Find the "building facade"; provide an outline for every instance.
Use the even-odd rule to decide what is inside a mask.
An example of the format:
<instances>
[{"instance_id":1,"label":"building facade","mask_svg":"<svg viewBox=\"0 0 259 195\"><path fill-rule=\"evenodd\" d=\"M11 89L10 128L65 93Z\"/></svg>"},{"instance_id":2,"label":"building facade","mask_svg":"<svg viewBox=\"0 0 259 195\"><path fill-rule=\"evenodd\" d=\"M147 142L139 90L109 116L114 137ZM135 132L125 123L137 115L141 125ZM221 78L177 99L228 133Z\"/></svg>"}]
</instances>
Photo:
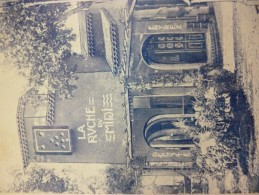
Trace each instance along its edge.
<instances>
[{"instance_id":1,"label":"building facade","mask_svg":"<svg viewBox=\"0 0 259 195\"><path fill-rule=\"evenodd\" d=\"M81 50L86 59L76 63L76 73L79 77L74 99L61 101L55 94L39 94L38 97L44 97L44 101L36 108L26 101L26 96L22 97L19 104L17 117L23 158L25 168L30 162L109 163L120 163L130 165L137 173L141 174L143 179L155 177L162 181L169 177L173 180L166 184L158 184L162 190L167 190L169 194L175 192L188 193L206 191L205 187L194 188L195 185L201 186L195 155L197 149L192 138L182 126L182 122L192 125L195 120L195 112L193 108L194 97L191 95L195 87L191 84L168 85L158 82L144 89L134 84L138 81L165 74L178 74L191 73L198 70L203 66L218 66L221 61L216 25L211 7L205 4L189 6L183 1L150 1L138 0L119 12L113 5L97 4L87 11L79 13Z\"/></svg>"},{"instance_id":2,"label":"building facade","mask_svg":"<svg viewBox=\"0 0 259 195\"><path fill-rule=\"evenodd\" d=\"M183 74L187 72L191 73L199 69L203 66L219 66L221 59L216 26L213 16L213 10L208 5L196 6L186 6L184 2L178 2L173 5L168 1L137 1L132 17L131 44L130 60L128 68L128 75L131 81L139 80L145 84L145 79L151 79L156 76ZM199 174L196 165L196 161L195 154L197 149L193 142L193 138L188 133L182 123L192 126L195 120L195 112L193 108L194 97L192 95L195 88L193 84L178 84L174 86L163 83L156 82L143 89L137 87L129 89L132 135L132 151L133 159L142 158L142 176L151 177L155 175L163 178L174 175L180 179L178 190L180 190L180 182L186 183L184 190L188 189L188 182L186 176L190 179L194 181Z\"/></svg>"}]
</instances>

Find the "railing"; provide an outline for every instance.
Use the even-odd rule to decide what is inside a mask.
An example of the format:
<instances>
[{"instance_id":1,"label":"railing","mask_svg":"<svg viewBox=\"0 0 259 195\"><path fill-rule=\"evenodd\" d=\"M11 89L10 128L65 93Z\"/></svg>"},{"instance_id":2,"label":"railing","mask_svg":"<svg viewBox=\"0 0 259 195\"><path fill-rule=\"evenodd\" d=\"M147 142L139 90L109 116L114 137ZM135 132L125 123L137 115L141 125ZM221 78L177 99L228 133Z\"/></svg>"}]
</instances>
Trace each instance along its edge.
<instances>
[{"instance_id":1,"label":"railing","mask_svg":"<svg viewBox=\"0 0 259 195\"><path fill-rule=\"evenodd\" d=\"M211 38L211 46L212 52L211 50L212 55L213 65L216 66L222 65L223 61L222 53L221 48L219 33L217 25L217 22L215 17L214 15L211 17L211 21L209 26L209 30ZM214 10L213 13L211 14L214 14Z\"/></svg>"},{"instance_id":2,"label":"railing","mask_svg":"<svg viewBox=\"0 0 259 195\"><path fill-rule=\"evenodd\" d=\"M26 129L24 115L26 103L26 96L27 95L23 96L18 100L17 115L17 121L19 138L22 156L23 164L23 168L25 169L29 164L30 159L29 152L28 143L26 133ZM51 93L47 95L47 105L46 120L44 125L51 125L54 123L55 117L55 93Z\"/></svg>"},{"instance_id":3,"label":"railing","mask_svg":"<svg viewBox=\"0 0 259 195\"><path fill-rule=\"evenodd\" d=\"M20 144L21 148L23 164L23 168L26 168L28 166L29 162L29 155L28 144L26 134L26 132L24 118L25 102L26 102L24 97L23 96L19 99L18 103L17 114L17 121L19 137Z\"/></svg>"},{"instance_id":4,"label":"railing","mask_svg":"<svg viewBox=\"0 0 259 195\"><path fill-rule=\"evenodd\" d=\"M118 39L119 41L118 32L118 28L116 24L114 23L112 23L111 26L111 35L112 49L112 53L113 69L114 75L117 75L118 74L120 70L118 70L122 67L120 67L119 58L119 46Z\"/></svg>"},{"instance_id":5,"label":"railing","mask_svg":"<svg viewBox=\"0 0 259 195\"><path fill-rule=\"evenodd\" d=\"M94 42L94 36L93 27L92 14L90 13L89 12L86 16L86 24L87 38L88 52L89 56L94 57L95 53Z\"/></svg>"},{"instance_id":6,"label":"railing","mask_svg":"<svg viewBox=\"0 0 259 195\"><path fill-rule=\"evenodd\" d=\"M46 124L48 125L52 125L54 123L55 113L55 95L54 93L50 93L49 95L48 93L47 102L47 107L46 120Z\"/></svg>"}]
</instances>

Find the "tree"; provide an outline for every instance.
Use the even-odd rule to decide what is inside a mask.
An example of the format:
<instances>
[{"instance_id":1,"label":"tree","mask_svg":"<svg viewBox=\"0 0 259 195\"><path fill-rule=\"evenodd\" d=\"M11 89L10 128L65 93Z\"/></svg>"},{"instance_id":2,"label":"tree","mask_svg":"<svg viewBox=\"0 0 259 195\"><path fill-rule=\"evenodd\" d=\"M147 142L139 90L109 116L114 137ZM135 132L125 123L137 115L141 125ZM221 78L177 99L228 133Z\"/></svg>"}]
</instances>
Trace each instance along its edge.
<instances>
[{"instance_id":1,"label":"tree","mask_svg":"<svg viewBox=\"0 0 259 195\"><path fill-rule=\"evenodd\" d=\"M5 12L1 13L0 18L0 39L6 56L12 58L20 73L29 79L30 94L36 94L40 87L47 84L47 88L51 92L57 91L62 99L71 97L76 86L72 83L76 78L74 71L69 65L67 61L72 54L71 47L71 41L75 41L75 34L73 34L71 29L66 28L63 22L57 22L60 18L60 16L68 10L69 4L59 4L39 5L26 8L23 4L15 4L14 6L5 8Z\"/></svg>"},{"instance_id":2,"label":"tree","mask_svg":"<svg viewBox=\"0 0 259 195\"><path fill-rule=\"evenodd\" d=\"M25 172L17 171L17 169L14 173L15 179L12 185L10 188L9 192L48 192L61 193L65 192L70 193L82 193L79 189L77 184L76 181L71 180L69 177L64 177L64 178L59 176L55 173L54 169L49 169L41 167L37 165L35 165L25 170Z\"/></svg>"},{"instance_id":3,"label":"tree","mask_svg":"<svg viewBox=\"0 0 259 195\"><path fill-rule=\"evenodd\" d=\"M142 91L145 91L150 89L153 87L165 87L184 86L194 86L195 79L197 74L197 70L188 71L182 70L184 71L167 72L163 72L153 73L146 76L142 75L138 78L134 78L134 80L128 82L130 88L135 89Z\"/></svg>"},{"instance_id":4,"label":"tree","mask_svg":"<svg viewBox=\"0 0 259 195\"><path fill-rule=\"evenodd\" d=\"M195 82L195 90L191 93L195 99L193 103L195 114L195 126L190 129L196 145L198 147L196 163L207 174L222 178L227 170L234 170L238 166L237 149L241 146L234 140L238 138L230 134L231 130L231 125L234 121L234 111L231 105L232 94L237 90L237 87L227 87L234 83L234 75L226 71L219 69L212 70L206 69L201 69L199 73L196 75Z\"/></svg>"},{"instance_id":5,"label":"tree","mask_svg":"<svg viewBox=\"0 0 259 195\"><path fill-rule=\"evenodd\" d=\"M107 193L110 194L127 194L136 193L138 189L135 186L135 177L133 171L130 171L126 172L125 168L122 167L117 165L115 165L107 167L106 171L107 177L106 183L107 187Z\"/></svg>"}]
</instances>

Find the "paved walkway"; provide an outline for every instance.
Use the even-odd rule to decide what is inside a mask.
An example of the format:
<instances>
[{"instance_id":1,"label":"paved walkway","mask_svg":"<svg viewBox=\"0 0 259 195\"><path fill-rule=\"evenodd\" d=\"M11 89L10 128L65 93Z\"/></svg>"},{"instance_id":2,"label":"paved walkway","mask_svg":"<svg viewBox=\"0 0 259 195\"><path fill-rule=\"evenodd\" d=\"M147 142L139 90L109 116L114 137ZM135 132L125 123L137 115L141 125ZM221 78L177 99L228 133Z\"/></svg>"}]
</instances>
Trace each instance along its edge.
<instances>
[{"instance_id":1,"label":"paved walkway","mask_svg":"<svg viewBox=\"0 0 259 195\"><path fill-rule=\"evenodd\" d=\"M215 2L214 4L213 2L216 17L221 41L222 46L223 60L223 68L232 72L234 72L235 68L234 53L234 48L233 27L233 3L229 2Z\"/></svg>"}]
</instances>

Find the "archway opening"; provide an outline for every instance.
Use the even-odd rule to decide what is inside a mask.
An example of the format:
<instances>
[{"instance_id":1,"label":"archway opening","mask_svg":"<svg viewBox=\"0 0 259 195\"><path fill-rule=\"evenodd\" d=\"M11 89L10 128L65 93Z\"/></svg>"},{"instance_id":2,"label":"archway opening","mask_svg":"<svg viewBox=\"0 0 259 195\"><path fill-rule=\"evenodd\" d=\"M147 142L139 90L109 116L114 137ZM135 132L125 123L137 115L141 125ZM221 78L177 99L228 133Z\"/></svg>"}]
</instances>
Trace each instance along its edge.
<instances>
[{"instance_id":1,"label":"archway opening","mask_svg":"<svg viewBox=\"0 0 259 195\"><path fill-rule=\"evenodd\" d=\"M193 118L170 118L164 117L166 118L162 118L152 121L151 123L147 123L146 127L144 131L144 136L147 143L150 147L158 149L161 148L168 148L189 149L194 147L191 134L191 128L190 128L194 123Z\"/></svg>"},{"instance_id":2,"label":"archway opening","mask_svg":"<svg viewBox=\"0 0 259 195\"><path fill-rule=\"evenodd\" d=\"M160 34L150 35L144 42L142 46L142 55L145 62L149 65L161 64L172 65L180 64L203 63L207 63L206 40L204 33L183 33L181 34Z\"/></svg>"}]
</instances>

